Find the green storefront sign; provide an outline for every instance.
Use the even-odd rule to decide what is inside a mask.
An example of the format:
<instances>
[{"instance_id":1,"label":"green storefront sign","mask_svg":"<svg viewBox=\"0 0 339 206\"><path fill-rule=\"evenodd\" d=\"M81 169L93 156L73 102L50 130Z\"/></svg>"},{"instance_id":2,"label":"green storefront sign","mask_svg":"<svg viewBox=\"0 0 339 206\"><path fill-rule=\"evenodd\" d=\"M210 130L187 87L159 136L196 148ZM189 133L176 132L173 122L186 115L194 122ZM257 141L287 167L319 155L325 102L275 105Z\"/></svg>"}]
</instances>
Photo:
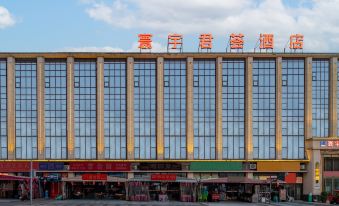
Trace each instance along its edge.
<instances>
[{"instance_id":1,"label":"green storefront sign","mask_svg":"<svg viewBox=\"0 0 339 206\"><path fill-rule=\"evenodd\" d=\"M190 167L190 171L239 171L243 170L242 166L242 162L191 162Z\"/></svg>"}]
</instances>

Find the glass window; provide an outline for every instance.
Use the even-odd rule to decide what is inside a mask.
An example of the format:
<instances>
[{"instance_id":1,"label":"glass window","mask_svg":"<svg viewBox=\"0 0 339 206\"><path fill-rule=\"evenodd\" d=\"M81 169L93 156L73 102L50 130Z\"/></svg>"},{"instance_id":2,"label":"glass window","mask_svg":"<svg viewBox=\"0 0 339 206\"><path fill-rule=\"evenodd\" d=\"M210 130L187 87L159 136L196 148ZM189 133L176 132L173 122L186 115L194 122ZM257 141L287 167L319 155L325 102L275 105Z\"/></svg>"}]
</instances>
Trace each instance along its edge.
<instances>
[{"instance_id":1,"label":"glass window","mask_svg":"<svg viewBox=\"0 0 339 206\"><path fill-rule=\"evenodd\" d=\"M104 67L104 101L105 137L105 159L126 159L126 93L126 62L122 60L105 60Z\"/></svg>"},{"instance_id":2,"label":"glass window","mask_svg":"<svg viewBox=\"0 0 339 206\"><path fill-rule=\"evenodd\" d=\"M333 171L333 159L331 158L324 158L324 164L325 162L324 167L324 171Z\"/></svg>"},{"instance_id":3,"label":"glass window","mask_svg":"<svg viewBox=\"0 0 339 206\"><path fill-rule=\"evenodd\" d=\"M186 159L186 60L174 60L166 59L164 63L164 139L165 159Z\"/></svg>"},{"instance_id":4,"label":"glass window","mask_svg":"<svg viewBox=\"0 0 339 206\"><path fill-rule=\"evenodd\" d=\"M339 158L333 158L333 171L339 171Z\"/></svg>"},{"instance_id":5,"label":"glass window","mask_svg":"<svg viewBox=\"0 0 339 206\"><path fill-rule=\"evenodd\" d=\"M136 60L134 63L134 132L135 146L134 144L135 159L156 159L156 60Z\"/></svg>"},{"instance_id":6,"label":"glass window","mask_svg":"<svg viewBox=\"0 0 339 206\"><path fill-rule=\"evenodd\" d=\"M253 86L253 91L252 96L253 100L253 157L256 159L275 159L275 92L275 85L276 87L275 78L275 59L254 59L253 66L253 82L257 79L257 84Z\"/></svg>"},{"instance_id":7,"label":"glass window","mask_svg":"<svg viewBox=\"0 0 339 206\"><path fill-rule=\"evenodd\" d=\"M244 89L245 81L245 61L242 59L223 59L222 70L222 124L223 146L223 159L244 159L244 117L245 93Z\"/></svg>"},{"instance_id":8,"label":"glass window","mask_svg":"<svg viewBox=\"0 0 339 206\"><path fill-rule=\"evenodd\" d=\"M75 109L74 109L75 139L75 159L96 159L96 60L76 60L74 64L74 103Z\"/></svg>"},{"instance_id":9,"label":"glass window","mask_svg":"<svg viewBox=\"0 0 339 206\"><path fill-rule=\"evenodd\" d=\"M284 159L304 159L304 59L283 59L282 64L282 155Z\"/></svg>"},{"instance_id":10,"label":"glass window","mask_svg":"<svg viewBox=\"0 0 339 206\"><path fill-rule=\"evenodd\" d=\"M194 61L194 80L198 84L194 84L193 91L194 131L194 159L215 159L215 91L215 59L199 59Z\"/></svg>"},{"instance_id":11,"label":"glass window","mask_svg":"<svg viewBox=\"0 0 339 206\"><path fill-rule=\"evenodd\" d=\"M328 92L329 80L329 59L313 59L312 68L312 133L313 137L327 137L328 135L328 96L329 90Z\"/></svg>"},{"instance_id":12,"label":"glass window","mask_svg":"<svg viewBox=\"0 0 339 206\"><path fill-rule=\"evenodd\" d=\"M66 60L61 60L47 59L45 63L45 134L46 140L45 151L46 159L67 159L67 94L66 90L67 86L67 80L66 75L67 71Z\"/></svg>"},{"instance_id":13,"label":"glass window","mask_svg":"<svg viewBox=\"0 0 339 206\"><path fill-rule=\"evenodd\" d=\"M15 88L16 96L16 135L16 159L37 159L37 102L36 71L36 60L22 59L17 59L15 65L16 90Z\"/></svg>"},{"instance_id":14,"label":"glass window","mask_svg":"<svg viewBox=\"0 0 339 206\"><path fill-rule=\"evenodd\" d=\"M6 59L0 59L0 99L1 103L0 112L0 159L7 159L7 132L7 64Z\"/></svg>"}]
</instances>

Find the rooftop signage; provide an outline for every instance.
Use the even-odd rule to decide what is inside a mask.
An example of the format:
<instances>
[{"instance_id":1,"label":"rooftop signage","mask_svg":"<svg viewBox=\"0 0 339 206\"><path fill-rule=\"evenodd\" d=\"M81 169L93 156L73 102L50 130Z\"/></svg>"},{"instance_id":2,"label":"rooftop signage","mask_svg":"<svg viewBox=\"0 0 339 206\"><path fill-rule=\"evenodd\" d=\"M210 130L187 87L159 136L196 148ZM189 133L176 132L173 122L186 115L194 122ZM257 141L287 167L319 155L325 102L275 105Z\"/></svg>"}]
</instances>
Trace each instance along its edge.
<instances>
[{"instance_id":1,"label":"rooftop signage","mask_svg":"<svg viewBox=\"0 0 339 206\"><path fill-rule=\"evenodd\" d=\"M226 49L226 52L242 52L243 50L245 41L244 40L245 35L241 33L231 33L229 37ZM254 48L254 53L258 49L261 51L273 51L274 47L274 34L268 33L262 33L259 37L257 42ZM179 52L183 52L183 34L169 34L167 44L167 52L174 51ZM303 49L304 42L304 36L301 34L291 34L289 40L284 48L284 52L288 46L290 50L295 52ZM210 33L204 33L199 35L199 40L198 51L201 52L205 51L206 52L210 52L213 47L213 35ZM138 47L140 50L140 52L145 50L150 52L152 48L152 39L153 35L148 33L138 34Z\"/></svg>"}]
</instances>

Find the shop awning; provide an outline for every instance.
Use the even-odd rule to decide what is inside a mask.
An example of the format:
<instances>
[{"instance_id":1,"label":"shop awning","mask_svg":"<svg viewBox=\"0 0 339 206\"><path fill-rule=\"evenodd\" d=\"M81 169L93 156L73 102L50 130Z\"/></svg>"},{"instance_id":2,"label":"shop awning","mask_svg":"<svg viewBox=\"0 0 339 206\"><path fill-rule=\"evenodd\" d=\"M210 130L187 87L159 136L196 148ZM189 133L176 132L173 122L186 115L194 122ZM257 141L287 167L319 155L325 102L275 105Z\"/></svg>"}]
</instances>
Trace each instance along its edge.
<instances>
[{"instance_id":1,"label":"shop awning","mask_svg":"<svg viewBox=\"0 0 339 206\"><path fill-rule=\"evenodd\" d=\"M82 176L76 176L78 177L73 177L67 178L63 177L61 181L70 182L126 182L127 180L126 178L116 177L112 177L108 176L107 179L108 180L84 180L80 177Z\"/></svg>"},{"instance_id":2,"label":"shop awning","mask_svg":"<svg viewBox=\"0 0 339 206\"><path fill-rule=\"evenodd\" d=\"M20 176L8 175L0 175L0 180L3 181L3 180L10 181L19 181L28 180L31 178L29 177ZM35 179L37 178L32 178Z\"/></svg>"},{"instance_id":3,"label":"shop awning","mask_svg":"<svg viewBox=\"0 0 339 206\"><path fill-rule=\"evenodd\" d=\"M255 179L251 179L246 177L236 176L232 177L227 177L219 178L203 179L199 181L202 183L230 183L247 184L263 184L266 182L264 181Z\"/></svg>"},{"instance_id":4,"label":"shop awning","mask_svg":"<svg viewBox=\"0 0 339 206\"><path fill-rule=\"evenodd\" d=\"M170 182L187 183L197 183L197 180L196 179L192 179L188 178L177 177L176 180L173 181L169 180L151 180L151 178L149 177L138 177L140 178L136 177L138 178L132 178L127 181L132 182Z\"/></svg>"}]
</instances>

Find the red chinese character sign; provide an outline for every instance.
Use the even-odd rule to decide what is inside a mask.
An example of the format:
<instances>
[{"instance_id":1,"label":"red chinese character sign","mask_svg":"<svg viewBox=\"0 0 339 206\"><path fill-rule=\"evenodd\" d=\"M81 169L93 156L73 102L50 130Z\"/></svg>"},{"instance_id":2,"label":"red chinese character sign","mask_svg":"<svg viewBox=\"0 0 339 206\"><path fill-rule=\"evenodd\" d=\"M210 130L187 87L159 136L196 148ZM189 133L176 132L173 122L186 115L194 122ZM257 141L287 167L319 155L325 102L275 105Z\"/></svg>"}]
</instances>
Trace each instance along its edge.
<instances>
[{"instance_id":1,"label":"red chinese character sign","mask_svg":"<svg viewBox=\"0 0 339 206\"><path fill-rule=\"evenodd\" d=\"M290 36L289 43L289 49L292 51L296 52L297 50L301 50L303 49L303 45L304 37L302 34L293 34ZM287 45L286 45L284 49L284 53L285 52Z\"/></svg>"},{"instance_id":2,"label":"red chinese character sign","mask_svg":"<svg viewBox=\"0 0 339 206\"><path fill-rule=\"evenodd\" d=\"M260 49L273 49L274 47L274 38L273 34L260 34Z\"/></svg>"},{"instance_id":3,"label":"red chinese character sign","mask_svg":"<svg viewBox=\"0 0 339 206\"><path fill-rule=\"evenodd\" d=\"M273 52L274 46L274 35L270 33L261 33L256 43L254 48L254 52L259 48L261 53L262 50L269 51ZM229 35L229 40L226 48L226 52L230 52L234 51L238 52L242 52L244 48L244 34L240 33L233 33ZM181 34L174 33L168 35L167 52L176 51L183 52L183 35ZM302 50L304 45L304 36L301 34L291 34L289 40L284 49L284 53L289 44L290 51L294 50L292 51ZM201 52L203 51L210 52L213 46L213 37L211 33L204 33L199 35L199 44L198 51ZM138 35L138 47L140 51L147 50L151 51L152 47L152 40L153 34L143 33Z\"/></svg>"},{"instance_id":4,"label":"red chinese character sign","mask_svg":"<svg viewBox=\"0 0 339 206\"><path fill-rule=\"evenodd\" d=\"M230 49L230 51L243 51L244 41L243 37L245 36L241 33L237 34L232 33L229 38L229 44L226 49L226 53L227 51L228 46Z\"/></svg>"},{"instance_id":5,"label":"red chinese character sign","mask_svg":"<svg viewBox=\"0 0 339 206\"><path fill-rule=\"evenodd\" d=\"M200 39L199 46L199 51L206 50L207 52L211 50L212 48L212 41L213 37L212 34L201 34L199 38Z\"/></svg>"},{"instance_id":6,"label":"red chinese character sign","mask_svg":"<svg viewBox=\"0 0 339 206\"><path fill-rule=\"evenodd\" d=\"M260 47L259 45L260 50L262 49L269 50L273 50L274 46L274 38L273 34L260 34L260 40L259 38L260 43Z\"/></svg>"},{"instance_id":7,"label":"red chinese character sign","mask_svg":"<svg viewBox=\"0 0 339 206\"><path fill-rule=\"evenodd\" d=\"M139 34L138 36L139 38L139 42L138 40L139 46L137 47L141 50L140 51L147 49L147 50L151 50L152 48L152 34Z\"/></svg>"},{"instance_id":8,"label":"red chinese character sign","mask_svg":"<svg viewBox=\"0 0 339 206\"><path fill-rule=\"evenodd\" d=\"M167 51L173 50L177 51L182 52L183 48L183 38L181 34L169 34L168 37Z\"/></svg>"}]
</instances>

